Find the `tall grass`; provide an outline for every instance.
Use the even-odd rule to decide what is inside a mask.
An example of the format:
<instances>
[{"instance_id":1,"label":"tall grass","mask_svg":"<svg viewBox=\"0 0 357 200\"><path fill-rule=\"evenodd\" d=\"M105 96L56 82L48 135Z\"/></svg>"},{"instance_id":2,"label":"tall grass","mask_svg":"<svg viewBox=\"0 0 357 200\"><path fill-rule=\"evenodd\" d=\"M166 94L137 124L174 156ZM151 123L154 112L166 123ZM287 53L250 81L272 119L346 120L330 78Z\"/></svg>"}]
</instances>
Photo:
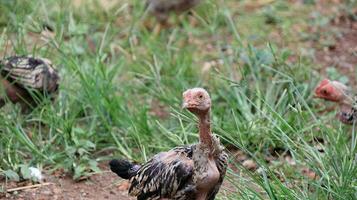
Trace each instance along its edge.
<instances>
[{"instance_id":1,"label":"tall grass","mask_svg":"<svg viewBox=\"0 0 357 200\"><path fill-rule=\"evenodd\" d=\"M0 111L0 172L18 171L23 164L49 169L64 168L76 179L99 171L98 162L106 161L112 157L124 157L142 162L157 152L167 150L177 145L189 144L197 141L196 119L181 108L181 92L188 88L198 86L207 88L212 95L214 132L222 138L222 142L232 151L229 174L227 178L230 182L221 193L220 199L356 199L356 139L354 130L332 121L334 113L318 117L315 106L318 102L312 99L312 91L319 78L309 57L300 56L298 50L277 45L266 33L278 28L290 35L289 24L306 17L297 15L293 18L283 18L274 25L262 24L267 16L258 12L249 15L239 6L248 2L224 1L207 1L196 9L194 15L182 19L182 24L155 36L143 26L142 15L145 11L141 1L120 1L110 9L101 8L98 1L88 1L80 7L74 7L70 1L39 1L24 2L18 1L5 1L0 4L1 18L0 52L5 56L15 54L34 54L52 59L61 73L60 95L53 105L47 103L37 108L30 115L21 115L16 106L9 104ZM259 170L255 172L246 171L234 158L234 151L241 149L259 164ZM281 149L292 156L297 165L284 162L268 163L265 158L271 149ZM39 33L43 32L43 23L52 26L56 33L54 38L41 39ZM287 14L278 10L288 3L282 1L271 4L279 11L268 14L279 18ZM307 178L300 170L306 166L317 174L315 178ZM324 142L322 153L316 148L317 138ZM220 64L204 69L205 63L218 60ZM311 11L313 5L305 5L304 12ZM165 117L160 119L157 112L163 112ZM292 12L302 9L293 7L288 11ZM197 25L189 24L193 17ZM221 50L228 47L230 53ZM292 56L298 59L290 61ZM236 11L242 12L239 16Z\"/></svg>"}]
</instances>

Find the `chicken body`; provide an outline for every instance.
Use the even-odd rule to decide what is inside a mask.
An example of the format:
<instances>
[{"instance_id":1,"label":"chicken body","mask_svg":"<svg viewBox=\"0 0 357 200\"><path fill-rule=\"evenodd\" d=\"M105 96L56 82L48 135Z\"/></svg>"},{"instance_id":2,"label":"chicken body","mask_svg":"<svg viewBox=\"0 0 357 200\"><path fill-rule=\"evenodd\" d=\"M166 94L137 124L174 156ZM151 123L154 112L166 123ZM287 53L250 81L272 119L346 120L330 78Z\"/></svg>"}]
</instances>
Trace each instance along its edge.
<instances>
[{"instance_id":1,"label":"chicken body","mask_svg":"<svg viewBox=\"0 0 357 200\"><path fill-rule=\"evenodd\" d=\"M174 12L178 14L188 10L199 4L202 0L147 0L147 5L148 11L154 15L161 24L166 24L167 20L169 16L170 12Z\"/></svg>"},{"instance_id":2,"label":"chicken body","mask_svg":"<svg viewBox=\"0 0 357 200\"><path fill-rule=\"evenodd\" d=\"M59 77L57 72L54 68L51 62L47 59L41 58L37 58L30 56L13 56L0 61L1 81L2 85L9 100L14 103L20 103L22 110L27 110L31 107L38 105L39 101L44 97L49 97L54 98L54 94L58 92L58 85ZM6 102L4 98L0 98L0 107L2 107Z\"/></svg>"},{"instance_id":3,"label":"chicken body","mask_svg":"<svg viewBox=\"0 0 357 200\"><path fill-rule=\"evenodd\" d=\"M111 170L121 177L130 180L131 185L129 189L129 194L137 197L138 200L157 200L161 199L180 200L214 200L219 190L225 175L227 166L228 156L224 151L217 137L211 134L209 115L211 102L208 93L204 90L200 88L195 88L184 92L184 107L196 115L200 119L199 126L200 142L191 146L175 148L167 152L163 152L156 155L146 163L142 165L136 165L124 160L112 160L110 163Z\"/></svg>"}]
</instances>

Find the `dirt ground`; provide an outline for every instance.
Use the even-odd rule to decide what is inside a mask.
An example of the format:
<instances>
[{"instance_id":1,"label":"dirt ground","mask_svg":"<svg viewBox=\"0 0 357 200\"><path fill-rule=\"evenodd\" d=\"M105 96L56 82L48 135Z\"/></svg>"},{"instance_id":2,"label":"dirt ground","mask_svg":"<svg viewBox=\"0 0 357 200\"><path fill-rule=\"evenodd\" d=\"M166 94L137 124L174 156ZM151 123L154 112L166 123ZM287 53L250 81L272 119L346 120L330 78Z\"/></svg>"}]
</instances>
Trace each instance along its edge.
<instances>
[{"instance_id":1,"label":"dirt ground","mask_svg":"<svg viewBox=\"0 0 357 200\"><path fill-rule=\"evenodd\" d=\"M15 192L0 193L0 200L80 200L133 200L137 199L127 195L129 184L127 181L120 178L115 174L109 171L106 163L101 163L100 166L103 172L92 176L88 179L78 182L73 181L71 177L60 171L57 171L50 175L45 175L45 180L39 187L24 189L22 187L37 185L28 181L19 183L13 182L6 184L6 189L20 189ZM240 170L234 163L240 163L241 166L253 172L258 170L258 165L247 154L240 150L235 149L226 149L228 150L233 161L229 166L230 169L238 173ZM286 162L293 165L296 165L288 152L283 153L278 149L272 149L271 156L264 158L268 162ZM231 182L225 179L221 188L222 192L224 189L224 194L232 194L237 192ZM299 169L306 178L316 179L316 174L306 167L303 167L304 168ZM251 184L249 187L264 195L264 191L255 184ZM251 178L241 173L241 175L247 181ZM0 181L0 186L5 185L4 181Z\"/></svg>"},{"instance_id":2,"label":"dirt ground","mask_svg":"<svg viewBox=\"0 0 357 200\"><path fill-rule=\"evenodd\" d=\"M335 41L330 45L326 47L322 48L316 45L312 45L317 49L316 54L315 53L316 58L315 62L321 67L320 72L325 75L327 74L326 70L330 67L336 68L339 74L347 76L349 79L349 83L351 87L356 88L357 78L357 40L357 20L352 20L350 17L342 15L331 22L331 26L328 28L337 30L340 34L334 37Z\"/></svg>"},{"instance_id":3,"label":"dirt ground","mask_svg":"<svg viewBox=\"0 0 357 200\"><path fill-rule=\"evenodd\" d=\"M78 182L73 181L71 177L60 175L47 175L45 181L42 186L28 189L22 189L15 192L8 193L4 196L0 196L0 200L63 200L133 200L135 199L127 196L127 182L120 178L115 174L111 172L104 165L100 165L104 172L91 176L89 179ZM32 185L31 183L28 182L24 183L7 183L7 189L18 188L25 186Z\"/></svg>"}]
</instances>

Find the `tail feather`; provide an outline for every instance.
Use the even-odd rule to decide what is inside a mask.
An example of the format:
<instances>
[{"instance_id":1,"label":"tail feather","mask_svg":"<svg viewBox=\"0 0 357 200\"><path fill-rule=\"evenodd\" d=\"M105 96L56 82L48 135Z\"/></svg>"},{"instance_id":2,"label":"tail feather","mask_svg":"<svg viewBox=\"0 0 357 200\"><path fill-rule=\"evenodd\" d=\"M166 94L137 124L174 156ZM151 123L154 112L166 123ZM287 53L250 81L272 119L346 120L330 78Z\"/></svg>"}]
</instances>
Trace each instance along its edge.
<instances>
[{"instance_id":1,"label":"tail feather","mask_svg":"<svg viewBox=\"0 0 357 200\"><path fill-rule=\"evenodd\" d=\"M110 166L111 171L115 173L120 177L124 179L129 179L134 176L140 167L141 166L132 163L126 160L120 160L112 159L109 164Z\"/></svg>"}]
</instances>

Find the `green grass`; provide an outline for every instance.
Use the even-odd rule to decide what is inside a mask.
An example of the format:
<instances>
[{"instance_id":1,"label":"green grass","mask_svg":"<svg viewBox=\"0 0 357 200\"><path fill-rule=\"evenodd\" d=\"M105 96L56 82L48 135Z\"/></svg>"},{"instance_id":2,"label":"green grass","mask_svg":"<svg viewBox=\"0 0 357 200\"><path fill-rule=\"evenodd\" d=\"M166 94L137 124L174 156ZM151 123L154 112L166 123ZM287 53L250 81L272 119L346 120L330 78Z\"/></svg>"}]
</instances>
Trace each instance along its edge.
<instances>
[{"instance_id":1,"label":"green grass","mask_svg":"<svg viewBox=\"0 0 357 200\"><path fill-rule=\"evenodd\" d=\"M74 180L98 171L98 163L114 157L125 157L140 162L145 161L157 152L167 150L175 146L197 142L196 120L191 114L181 109L181 93L188 88L198 86L207 88L212 96L214 132L220 136L223 142L230 150L239 149L250 155L259 165L259 172L248 172L231 155L231 167L229 173L230 186L222 189L219 199L357 199L356 137L354 130L333 120L334 113L322 116L317 115L317 100L312 99L312 91L320 78L313 65L313 55L303 53L306 37L319 37L308 32L308 27L328 26L323 22L333 16L322 15L314 21L308 21L316 5L308 3L299 5L277 0L249 11L246 6L251 1L207 1L195 9L196 26L189 25L189 17L183 17L180 25L155 36L143 26L144 5L141 0L129 1L118 1L111 9L103 9L97 1L88 1L80 7L74 7L71 1L40 0L32 1L0 0L0 50L2 57L17 54L32 54L49 58L56 64L61 76L60 95L53 105L46 103L27 115L21 115L17 106L9 104L0 111L0 171L14 179L14 171L20 175L22 166L36 166L50 170L61 168L73 175ZM272 165L263 160L269 150L274 148L289 151L296 162L294 166L281 162ZM55 37L44 40L39 39L43 24L47 24L55 29ZM309 168L317 174L317 179L309 179L300 172L303 166ZM325 141L323 154L316 149L315 138L321 138ZM213 60L222 60L222 64L203 70L204 64ZM339 6L340 12L347 12L356 1L347 2ZM167 114L166 118L160 118L152 114L162 107ZM303 32L296 32L294 26L299 27ZM223 47L228 48L230 53L221 51ZM274 32L280 33L282 37L274 37Z\"/></svg>"}]
</instances>

